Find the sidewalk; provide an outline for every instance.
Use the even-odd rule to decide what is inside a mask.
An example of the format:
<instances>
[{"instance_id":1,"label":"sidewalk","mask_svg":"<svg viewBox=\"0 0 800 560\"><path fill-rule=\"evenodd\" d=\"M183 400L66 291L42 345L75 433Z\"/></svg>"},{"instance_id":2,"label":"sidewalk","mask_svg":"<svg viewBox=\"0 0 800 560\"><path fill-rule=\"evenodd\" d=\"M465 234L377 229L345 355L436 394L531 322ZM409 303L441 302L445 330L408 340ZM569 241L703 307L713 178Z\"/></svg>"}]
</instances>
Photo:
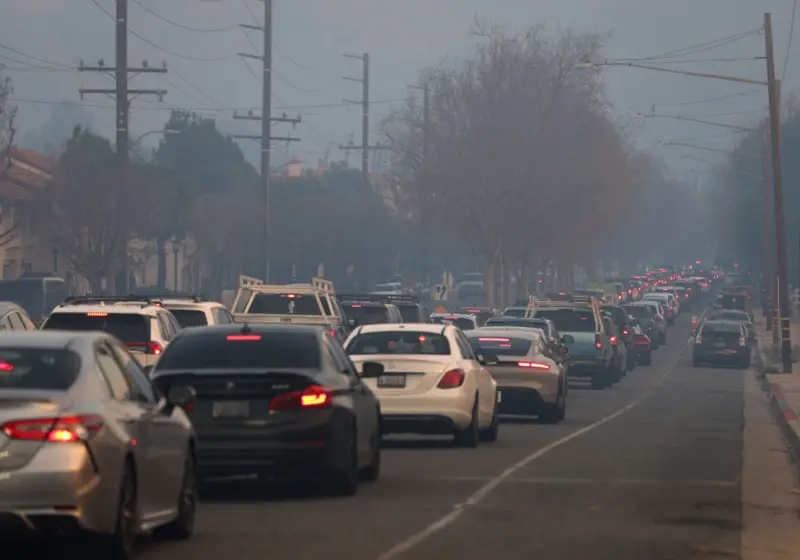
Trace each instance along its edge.
<instances>
[{"instance_id":1,"label":"sidewalk","mask_svg":"<svg viewBox=\"0 0 800 560\"><path fill-rule=\"evenodd\" d=\"M780 359L773 352L773 345L772 332L766 331L766 322L764 317L756 317L756 329L759 355L757 359L757 372L762 388L766 393L778 423L785 435L795 464L800 465L800 421L797 416L800 411L800 363L795 363L793 368L794 374L772 373L781 371ZM793 354L798 355L796 347L800 342L800 328L793 322L792 327L792 338Z\"/></svg>"}]
</instances>

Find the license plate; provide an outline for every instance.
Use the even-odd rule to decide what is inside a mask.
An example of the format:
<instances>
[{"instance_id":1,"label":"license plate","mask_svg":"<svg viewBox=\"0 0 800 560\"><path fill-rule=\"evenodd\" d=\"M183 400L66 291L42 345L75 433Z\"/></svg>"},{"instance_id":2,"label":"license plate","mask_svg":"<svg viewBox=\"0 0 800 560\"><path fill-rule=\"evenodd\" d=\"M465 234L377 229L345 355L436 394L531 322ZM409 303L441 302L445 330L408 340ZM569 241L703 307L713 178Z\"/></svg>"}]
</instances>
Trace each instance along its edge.
<instances>
[{"instance_id":1,"label":"license plate","mask_svg":"<svg viewBox=\"0 0 800 560\"><path fill-rule=\"evenodd\" d=\"M380 388L404 388L406 385L406 375L385 375L378 378L377 385Z\"/></svg>"},{"instance_id":2,"label":"license plate","mask_svg":"<svg viewBox=\"0 0 800 560\"><path fill-rule=\"evenodd\" d=\"M212 412L212 416L215 418L246 418L250 416L250 405L249 401L218 401L213 403Z\"/></svg>"},{"instance_id":3,"label":"license plate","mask_svg":"<svg viewBox=\"0 0 800 560\"><path fill-rule=\"evenodd\" d=\"M726 346L727 345L723 342L717 342L716 344L715 342L715 347L718 348L725 348Z\"/></svg>"}]
</instances>

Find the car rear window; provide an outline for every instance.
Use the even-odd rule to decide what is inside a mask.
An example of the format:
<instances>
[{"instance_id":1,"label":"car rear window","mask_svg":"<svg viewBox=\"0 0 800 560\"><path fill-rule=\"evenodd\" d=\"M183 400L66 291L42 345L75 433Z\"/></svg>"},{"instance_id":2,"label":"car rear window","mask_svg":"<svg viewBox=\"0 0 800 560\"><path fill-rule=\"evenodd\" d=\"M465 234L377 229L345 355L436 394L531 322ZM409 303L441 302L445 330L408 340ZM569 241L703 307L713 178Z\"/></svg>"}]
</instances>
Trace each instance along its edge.
<instances>
[{"instance_id":1,"label":"car rear window","mask_svg":"<svg viewBox=\"0 0 800 560\"><path fill-rule=\"evenodd\" d=\"M451 354L449 341L442 334L402 330L404 331L389 331L362 333L353 338L346 347L347 352L352 355L389 354L420 355L447 355Z\"/></svg>"},{"instance_id":2,"label":"car rear window","mask_svg":"<svg viewBox=\"0 0 800 560\"><path fill-rule=\"evenodd\" d=\"M52 313L43 325L42 330L95 331L101 331L111 334L126 343L146 342L151 340L150 323L150 316L128 313L108 313L100 312L78 313Z\"/></svg>"},{"instance_id":3,"label":"car rear window","mask_svg":"<svg viewBox=\"0 0 800 560\"><path fill-rule=\"evenodd\" d=\"M235 368L240 369L266 369L285 368L318 369L321 363L318 337L314 333L304 332L269 332L242 334L238 332L214 332L179 336L169 345L162 355L157 365L157 370L191 370Z\"/></svg>"},{"instance_id":4,"label":"car rear window","mask_svg":"<svg viewBox=\"0 0 800 560\"><path fill-rule=\"evenodd\" d=\"M415 305L406 305L395 303L395 304L400 312L404 322L413 322L411 323L425 322L423 315L419 306Z\"/></svg>"},{"instance_id":5,"label":"car rear window","mask_svg":"<svg viewBox=\"0 0 800 560\"><path fill-rule=\"evenodd\" d=\"M708 323L702 326L702 331L704 334L709 333L741 333L741 325L737 323L721 323Z\"/></svg>"},{"instance_id":6,"label":"car rear window","mask_svg":"<svg viewBox=\"0 0 800 560\"><path fill-rule=\"evenodd\" d=\"M389 318L387 309L382 306L364 306L357 304L350 304L343 306L347 318L355 320L358 325L379 324L387 323Z\"/></svg>"},{"instance_id":7,"label":"car rear window","mask_svg":"<svg viewBox=\"0 0 800 560\"><path fill-rule=\"evenodd\" d=\"M551 320L559 332L595 332L597 328L595 324L594 316L592 312L587 310L577 309L556 308L550 309L541 308L536 311L535 316L541 318Z\"/></svg>"},{"instance_id":8,"label":"car rear window","mask_svg":"<svg viewBox=\"0 0 800 560\"><path fill-rule=\"evenodd\" d=\"M74 352L62 349L20 348L0 348L0 394L7 389L24 390L66 391L73 385L78 376L80 368L80 357Z\"/></svg>"},{"instance_id":9,"label":"car rear window","mask_svg":"<svg viewBox=\"0 0 800 560\"><path fill-rule=\"evenodd\" d=\"M528 354L532 345L532 341L520 338L497 336L484 336L468 336L469 342L475 352L495 355L520 356L524 356Z\"/></svg>"},{"instance_id":10,"label":"car rear window","mask_svg":"<svg viewBox=\"0 0 800 560\"><path fill-rule=\"evenodd\" d=\"M524 318L527 312L527 308L511 308L504 311L503 315L507 317L511 317Z\"/></svg>"},{"instance_id":11,"label":"car rear window","mask_svg":"<svg viewBox=\"0 0 800 560\"><path fill-rule=\"evenodd\" d=\"M207 326L208 324L205 312L193 309L182 309L168 308L170 312L174 315L176 319L182 328L201 326Z\"/></svg>"},{"instance_id":12,"label":"car rear window","mask_svg":"<svg viewBox=\"0 0 800 560\"><path fill-rule=\"evenodd\" d=\"M652 314L651 310L644 306L625 306L623 309L628 313L641 320L650 318Z\"/></svg>"},{"instance_id":13,"label":"car rear window","mask_svg":"<svg viewBox=\"0 0 800 560\"><path fill-rule=\"evenodd\" d=\"M536 321L528 319L522 319L511 317L493 317L486 322L485 326L490 327L494 326L528 328L534 328L539 329L545 332L549 332L549 323L545 321Z\"/></svg>"},{"instance_id":14,"label":"car rear window","mask_svg":"<svg viewBox=\"0 0 800 560\"><path fill-rule=\"evenodd\" d=\"M254 314L283 315L314 315L318 316L322 314L320 307L314 295L310 294L296 294L287 292L282 294L256 294L248 312ZM325 298L320 298L325 310L326 315L332 315L331 311Z\"/></svg>"}]
</instances>

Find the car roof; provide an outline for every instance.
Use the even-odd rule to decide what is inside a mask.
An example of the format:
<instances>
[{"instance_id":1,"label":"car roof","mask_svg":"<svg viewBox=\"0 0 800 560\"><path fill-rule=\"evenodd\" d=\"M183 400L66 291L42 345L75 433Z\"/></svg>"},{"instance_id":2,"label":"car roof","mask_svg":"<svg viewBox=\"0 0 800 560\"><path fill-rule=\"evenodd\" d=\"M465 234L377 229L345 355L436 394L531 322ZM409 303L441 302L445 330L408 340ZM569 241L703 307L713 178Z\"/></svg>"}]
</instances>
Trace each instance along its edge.
<instances>
[{"instance_id":1,"label":"car roof","mask_svg":"<svg viewBox=\"0 0 800 560\"><path fill-rule=\"evenodd\" d=\"M723 325L736 325L741 327L743 326L741 322L734 321L721 319L716 319L714 320L709 320L704 322L703 325L704 327L708 326Z\"/></svg>"},{"instance_id":2,"label":"car roof","mask_svg":"<svg viewBox=\"0 0 800 560\"><path fill-rule=\"evenodd\" d=\"M35 331L5 331L0 342L0 347L6 347L39 348L43 347L50 348L64 348L77 342L91 342L101 339L114 338L101 331L78 331L56 330L39 330Z\"/></svg>"},{"instance_id":3,"label":"car roof","mask_svg":"<svg viewBox=\"0 0 800 560\"><path fill-rule=\"evenodd\" d=\"M499 330L510 336L531 340L537 340L544 337L544 333L540 329L534 328L521 328L505 327L501 329L500 328L489 328L482 328L471 330L464 333L469 338L491 335L496 335Z\"/></svg>"},{"instance_id":4,"label":"car roof","mask_svg":"<svg viewBox=\"0 0 800 560\"><path fill-rule=\"evenodd\" d=\"M452 325L446 325L426 323L392 323L388 324L377 324L365 325L358 327L358 334L377 332L389 332L406 330L410 331L443 334L443 332L449 328L456 328Z\"/></svg>"},{"instance_id":5,"label":"car roof","mask_svg":"<svg viewBox=\"0 0 800 560\"><path fill-rule=\"evenodd\" d=\"M393 304L383 302L367 301L349 300L341 301L340 304L343 307L354 307L352 306L366 307L385 308L388 306Z\"/></svg>"},{"instance_id":6,"label":"car roof","mask_svg":"<svg viewBox=\"0 0 800 560\"><path fill-rule=\"evenodd\" d=\"M142 304L126 302L119 302L111 304L61 304L52 310L51 314L76 313L98 313L119 314L142 315L155 315L158 309L163 309L168 312L167 308L151 304L144 305Z\"/></svg>"},{"instance_id":7,"label":"car roof","mask_svg":"<svg viewBox=\"0 0 800 560\"><path fill-rule=\"evenodd\" d=\"M431 318L450 317L469 319L473 320L476 318L474 314L460 313L451 313L439 312L435 312L430 314Z\"/></svg>"}]
</instances>

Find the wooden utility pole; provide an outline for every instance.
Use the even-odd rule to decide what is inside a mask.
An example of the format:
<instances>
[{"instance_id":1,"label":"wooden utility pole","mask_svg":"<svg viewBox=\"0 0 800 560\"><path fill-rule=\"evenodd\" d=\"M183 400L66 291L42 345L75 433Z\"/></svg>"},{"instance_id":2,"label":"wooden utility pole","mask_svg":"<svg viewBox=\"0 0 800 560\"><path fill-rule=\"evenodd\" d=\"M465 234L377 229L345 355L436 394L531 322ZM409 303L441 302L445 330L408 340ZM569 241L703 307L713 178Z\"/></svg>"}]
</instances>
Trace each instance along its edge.
<instances>
[{"instance_id":1,"label":"wooden utility pole","mask_svg":"<svg viewBox=\"0 0 800 560\"><path fill-rule=\"evenodd\" d=\"M128 0L116 0L116 16L108 15L115 19L115 67L108 67L100 60L96 66L86 66L81 62L78 69L82 72L97 72L114 74L115 88L81 88L79 92L82 100L85 95L98 94L111 96L115 101L116 143L116 179L112 195L112 214L117 217L126 210L120 206L121 196L125 189L128 178L129 158L129 124L130 96L154 95L161 101L168 91L161 89L129 89L129 74L167 73L166 64L159 68L152 68L145 64L140 68L128 68ZM124 264L127 250L125 237L125 232L120 231L118 225L122 220L112 220L111 240L116 254L107 277L107 290L112 293L122 291L116 289L116 275Z\"/></svg>"},{"instance_id":2,"label":"wooden utility pole","mask_svg":"<svg viewBox=\"0 0 800 560\"><path fill-rule=\"evenodd\" d=\"M763 128L761 162L761 176L763 188L764 211L763 220L764 254L762 278L762 285L763 313L765 317L767 331L773 331L773 307L775 300L774 293L776 285L775 281L776 277L773 264L774 248L771 219L772 193L770 188L769 153L769 130L770 122L768 118Z\"/></svg>"},{"instance_id":3,"label":"wooden utility pole","mask_svg":"<svg viewBox=\"0 0 800 560\"><path fill-rule=\"evenodd\" d=\"M273 0L264 0L264 21L263 26L240 24L242 28L263 31L263 51L261 55L238 53L241 57L262 60L262 115L258 116L252 114L242 115L235 114L233 119L260 121L261 125L261 131L260 135L242 134L235 134L232 138L258 140L261 144L261 155L260 162L262 186L264 201L264 222L262 226L262 240L263 244L262 253L264 259L262 269L265 275L264 281L269 283L271 274L270 242L271 230L271 147L273 141L290 142L298 142L300 138L288 137L275 137L271 135L271 124L275 122L291 123L294 127L302 121L299 117L289 119L284 112L282 117L272 118L272 53L273 31Z\"/></svg>"},{"instance_id":4,"label":"wooden utility pole","mask_svg":"<svg viewBox=\"0 0 800 560\"><path fill-rule=\"evenodd\" d=\"M787 276L786 243L785 239L780 142L780 102L779 85L775 77L775 67L771 13L765 13L764 17L767 71L770 113L771 154L774 206L777 293L780 316L780 336L783 373L792 373L791 338Z\"/></svg>"}]
</instances>

